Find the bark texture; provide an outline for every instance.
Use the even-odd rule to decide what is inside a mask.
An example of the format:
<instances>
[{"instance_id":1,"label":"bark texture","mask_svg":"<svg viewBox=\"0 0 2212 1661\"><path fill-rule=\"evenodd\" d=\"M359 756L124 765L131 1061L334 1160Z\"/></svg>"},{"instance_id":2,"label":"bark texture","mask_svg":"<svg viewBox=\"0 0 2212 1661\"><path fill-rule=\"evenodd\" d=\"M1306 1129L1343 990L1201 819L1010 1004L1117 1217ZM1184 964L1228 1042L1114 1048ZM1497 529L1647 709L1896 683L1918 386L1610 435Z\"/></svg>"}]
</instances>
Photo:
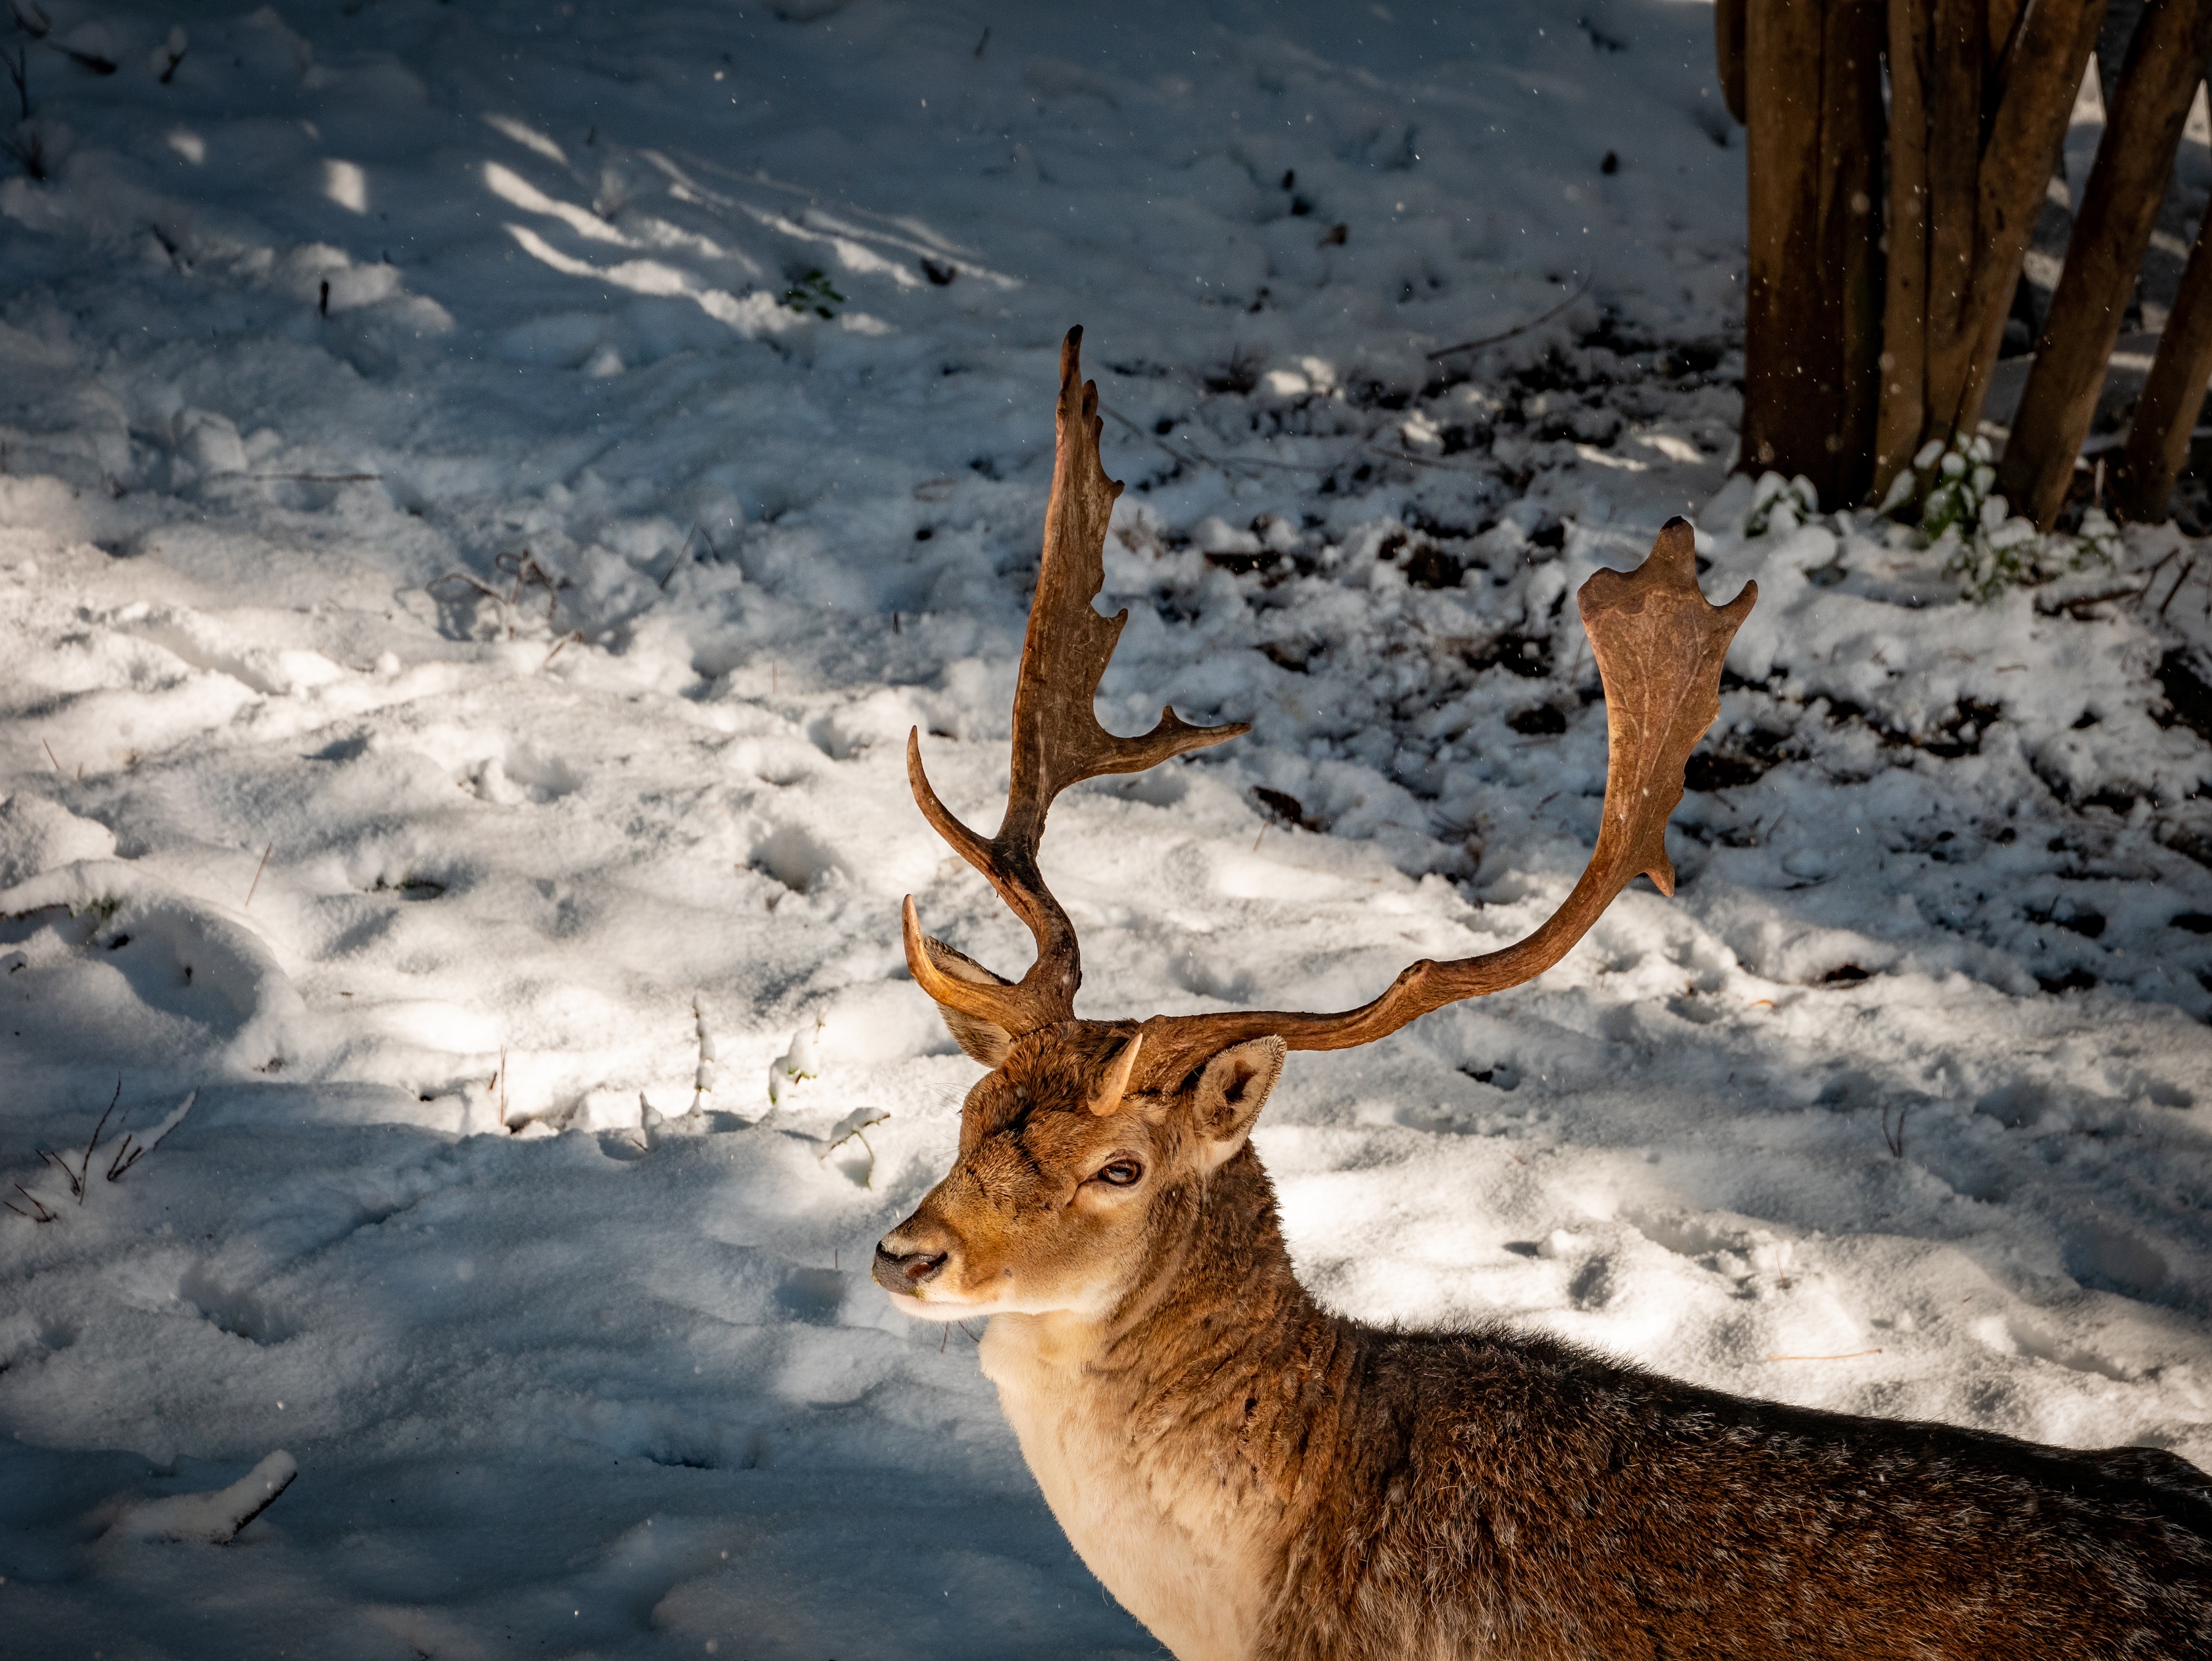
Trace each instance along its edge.
<instances>
[{"instance_id":1,"label":"bark texture","mask_svg":"<svg viewBox=\"0 0 2212 1661\"><path fill-rule=\"evenodd\" d=\"M1954 297L1937 293L1945 304L1931 307L1928 437L1972 437L1977 429L2030 236L2105 10L2105 0L2038 0L2021 18L2003 58L2002 86L1972 177L1972 210L1957 229L1945 232L1947 241L1965 244ZM1944 50L1942 13L1972 9L1956 0L1939 0L1938 62ZM1952 130L1942 136L1946 151L1964 151L1964 136ZM1958 212L1954 202L1937 202L1937 226ZM1948 70L1936 74L1939 86L1950 79Z\"/></svg>"},{"instance_id":2,"label":"bark texture","mask_svg":"<svg viewBox=\"0 0 2212 1661\"><path fill-rule=\"evenodd\" d=\"M2135 33L2069 244L2066 259L2000 468L1997 488L2043 532L2051 530L2067 493L2168 182L2190 104L2212 45L2212 0L2151 0Z\"/></svg>"},{"instance_id":3,"label":"bark texture","mask_svg":"<svg viewBox=\"0 0 2212 1661\"><path fill-rule=\"evenodd\" d=\"M1831 506L1857 500L1872 480L1882 297L1877 193L1881 127L1881 58L1886 30L1881 0L1746 0L1745 70L1750 204L1743 459L1746 466L1807 475Z\"/></svg>"},{"instance_id":4,"label":"bark texture","mask_svg":"<svg viewBox=\"0 0 2212 1661\"><path fill-rule=\"evenodd\" d=\"M2162 523L2167 517L2172 489L2187 457L2193 429L2212 376L2212 212L2199 229L2108 495L2121 517L2141 523Z\"/></svg>"},{"instance_id":5,"label":"bark texture","mask_svg":"<svg viewBox=\"0 0 2212 1661\"><path fill-rule=\"evenodd\" d=\"M1887 15L1890 86L1887 194L1887 237L1873 493L1883 495L1917 448L1925 423L1930 257L1930 0L1889 0Z\"/></svg>"}]
</instances>

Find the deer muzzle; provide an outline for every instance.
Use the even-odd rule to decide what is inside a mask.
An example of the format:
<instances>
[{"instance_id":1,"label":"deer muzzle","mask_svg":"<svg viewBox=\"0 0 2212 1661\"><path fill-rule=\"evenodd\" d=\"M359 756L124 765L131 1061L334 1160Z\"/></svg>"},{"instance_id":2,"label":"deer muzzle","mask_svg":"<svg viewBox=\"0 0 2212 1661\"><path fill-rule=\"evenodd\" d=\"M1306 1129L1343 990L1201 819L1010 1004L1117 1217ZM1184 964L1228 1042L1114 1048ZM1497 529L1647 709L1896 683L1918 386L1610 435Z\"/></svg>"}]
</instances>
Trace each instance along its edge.
<instances>
[{"instance_id":1,"label":"deer muzzle","mask_svg":"<svg viewBox=\"0 0 2212 1661\"><path fill-rule=\"evenodd\" d=\"M909 1219L880 1240L872 1256L872 1276L878 1285L895 1294L914 1297L924 1296L923 1289L942 1274L951 1257L951 1240L942 1237L945 1232L917 1219Z\"/></svg>"}]
</instances>

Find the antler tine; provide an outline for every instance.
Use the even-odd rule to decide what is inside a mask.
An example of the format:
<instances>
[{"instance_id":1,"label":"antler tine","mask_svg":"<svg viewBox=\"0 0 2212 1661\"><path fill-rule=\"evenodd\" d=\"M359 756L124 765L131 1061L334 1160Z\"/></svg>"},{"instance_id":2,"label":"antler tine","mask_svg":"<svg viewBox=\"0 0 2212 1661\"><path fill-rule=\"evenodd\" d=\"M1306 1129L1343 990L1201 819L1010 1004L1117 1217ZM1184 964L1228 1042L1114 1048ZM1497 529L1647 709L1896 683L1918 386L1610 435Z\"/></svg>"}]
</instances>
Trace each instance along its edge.
<instances>
[{"instance_id":1,"label":"antler tine","mask_svg":"<svg viewBox=\"0 0 2212 1661\"><path fill-rule=\"evenodd\" d=\"M1692 527L1679 516L1663 526L1646 562L1631 575L1600 569L1583 586L1577 599L1607 696L1609 752L1602 823L1595 850L1580 879L1558 910L1527 938L1503 950L1449 963L1424 960L1407 968L1380 997L1358 1009L1331 1014L1261 1011L1155 1019L1147 1024L1142 1071L1150 1086L1177 1081L1223 1048L1249 1038L1278 1035L1294 1050L1351 1048L1374 1042L1437 1007L1523 983L1559 962L1637 873L1648 874L1662 893L1673 894L1674 873L1663 846L1666 822L1682 797L1686 760L1718 713L1718 678L1730 641L1756 601L1756 585L1749 582L1727 606L1713 607L1697 586Z\"/></svg>"},{"instance_id":2,"label":"antler tine","mask_svg":"<svg viewBox=\"0 0 2212 1661\"><path fill-rule=\"evenodd\" d=\"M1038 582L1028 624L1014 702L1009 800L999 833L987 841L956 818L937 797L921 765L918 733L909 735L908 773L916 803L939 835L987 879L1030 930L1036 942L1037 960L1017 986L1003 987L955 979L936 971L908 901L905 914L906 951L916 979L939 1000L1021 1034L1070 1017L1081 970L1073 925L1042 880L1036 857L1049 808L1061 790L1087 777L1145 770L1176 755L1249 732L1246 723L1201 728L1184 722L1167 708L1151 733L1129 739L1109 734L1097 720L1093 701L1128 613L1102 617L1091 605L1103 586L1103 551L1112 509L1123 485L1106 477L1100 459L1097 386L1080 379L1080 326L1070 330L1063 344L1056 422L1056 453Z\"/></svg>"}]
</instances>

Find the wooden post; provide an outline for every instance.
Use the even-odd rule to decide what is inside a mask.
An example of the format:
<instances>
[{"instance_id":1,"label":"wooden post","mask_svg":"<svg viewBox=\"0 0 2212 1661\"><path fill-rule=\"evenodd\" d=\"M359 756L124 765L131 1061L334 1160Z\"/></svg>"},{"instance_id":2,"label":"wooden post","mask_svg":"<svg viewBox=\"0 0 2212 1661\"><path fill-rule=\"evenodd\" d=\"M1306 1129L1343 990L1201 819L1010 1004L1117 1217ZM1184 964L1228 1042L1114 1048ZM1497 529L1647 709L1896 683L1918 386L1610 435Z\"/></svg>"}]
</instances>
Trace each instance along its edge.
<instances>
[{"instance_id":1,"label":"wooden post","mask_svg":"<svg viewBox=\"0 0 2212 1661\"><path fill-rule=\"evenodd\" d=\"M1998 486L2014 507L2048 532L2063 505L2166 187L2191 100L2212 49L2212 0L2152 0L2137 29L2073 228L2062 273L1999 470Z\"/></svg>"},{"instance_id":2,"label":"wooden post","mask_svg":"<svg viewBox=\"0 0 2212 1661\"><path fill-rule=\"evenodd\" d=\"M2154 525L2166 520L2172 490L2187 456L2191 434L2212 376L2212 212L2201 224L2117 470L2110 482L2108 495L2121 518Z\"/></svg>"},{"instance_id":3,"label":"wooden post","mask_svg":"<svg viewBox=\"0 0 2212 1661\"><path fill-rule=\"evenodd\" d=\"M1971 438L1977 429L2024 256L2104 9L2105 0L2037 0L2019 22L2005 58L2004 85L1971 183L1972 206L1960 216L1954 169L1962 146L1954 106L1964 100L1949 82L1970 78L1956 73L1945 49L1967 28L1961 11L1982 12L1961 0L1937 0L1935 88L1944 89L1943 106L1930 123L1931 259L1928 436ZM1965 274L1955 291L1947 288L1961 266Z\"/></svg>"},{"instance_id":4,"label":"wooden post","mask_svg":"<svg viewBox=\"0 0 2212 1661\"><path fill-rule=\"evenodd\" d=\"M1880 386L1872 487L1875 496L1882 496L1917 450L1925 423L1929 243L1929 0L1889 0L1887 21L1891 99L1888 127L1886 283L1879 362Z\"/></svg>"},{"instance_id":5,"label":"wooden post","mask_svg":"<svg viewBox=\"0 0 2212 1661\"><path fill-rule=\"evenodd\" d=\"M1858 500L1869 483L1875 428L1881 286L1877 216L1873 211L1880 125L1881 0L1747 0L1745 64L1750 213L1742 465L1807 475L1831 506Z\"/></svg>"}]
</instances>

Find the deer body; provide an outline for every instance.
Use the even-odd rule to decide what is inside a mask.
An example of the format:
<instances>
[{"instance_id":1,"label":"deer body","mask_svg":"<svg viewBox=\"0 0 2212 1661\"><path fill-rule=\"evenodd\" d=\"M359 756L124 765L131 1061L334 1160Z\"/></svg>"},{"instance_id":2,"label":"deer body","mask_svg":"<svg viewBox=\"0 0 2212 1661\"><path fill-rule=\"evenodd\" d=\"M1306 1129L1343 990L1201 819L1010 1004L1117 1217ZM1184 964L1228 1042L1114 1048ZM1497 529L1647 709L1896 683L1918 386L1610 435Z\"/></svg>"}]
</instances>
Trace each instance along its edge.
<instances>
[{"instance_id":1,"label":"deer body","mask_svg":"<svg viewBox=\"0 0 2212 1661\"><path fill-rule=\"evenodd\" d=\"M954 1168L877 1247L874 1278L918 1317L991 1320L981 1357L1049 1506L1093 1572L1184 1661L1741 1661L1808 1655L1887 1661L2050 1657L2212 1661L2212 1480L2175 1456L2144 1448L2073 1452L1965 1430L1796 1409L1680 1384L1547 1339L1498 1329L1433 1334L1379 1330L1322 1310L1296 1281L1250 1131L1291 1050L1367 1043L1447 1003L1522 983L1553 964L1639 872L1673 891L1663 836L1688 754L1717 714L1720 661L1754 593L1717 609L1697 589L1690 528L1671 520L1638 572L1593 575L1580 602L1608 701L1609 761L1601 829L1587 870L1554 916L1516 945L1459 962L1414 964L1372 1003L1339 1014L1238 1011L1101 1024L1073 1015L1081 971L1073 923L1042 882L1036 854L1053 797L1076 780L1145 768L1243 730L1188 727L1170 711L1142 739L1117 739L1098 726L1091 703L1122 622L1092 611L1115 486L1098 465L1096 388L1079 381L1077 331L1063 348L1058 450L1042 569L1016 691L1008 811L988 841L938 800L909 739L909 781L926 818L1031 928L1038 959L1012 983L921 933L911 898L903 914L907 962L966 1052L990 1069L968 1095Z\"/></svg>"},{"instance_id":2,"label":"deer body","mask_svg":"<svg viewBox=\"0 0 2212 1661\"><path fill-rule=\"evenodd\" d=\"M1261 1161L1248 1147L1212 1178L1191 1213L1175 1287L1140 1281L1113 1316L995 1316L981 1354L1047 1500L1086 1564L1182 1661L1474 1661L1631 1658L2203 1657L2212 1653L2212 1487L2183 1461L2145 1449L2076 1455L1975 1433L1789 1409L1681 1385L1553 1342L1507 1333L1410 1334L1377 1330L1320 1311L1291 1275ZM1188 1273L1200 1262L1237 1266L1235 1274Z\"/></svg>"}]
</instances>

